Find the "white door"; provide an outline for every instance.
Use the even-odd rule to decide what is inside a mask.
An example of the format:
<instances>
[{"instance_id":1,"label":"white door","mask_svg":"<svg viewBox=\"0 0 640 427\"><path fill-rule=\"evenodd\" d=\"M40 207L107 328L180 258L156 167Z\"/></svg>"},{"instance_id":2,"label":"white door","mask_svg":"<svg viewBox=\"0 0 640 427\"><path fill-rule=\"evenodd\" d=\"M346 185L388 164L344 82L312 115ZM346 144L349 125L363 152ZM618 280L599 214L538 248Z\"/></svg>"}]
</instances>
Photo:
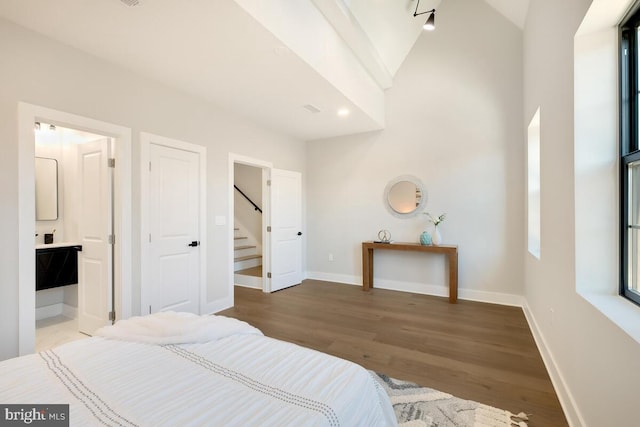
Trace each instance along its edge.
<instances>
[{"instance_id":1,"label":"white door","mask_svg":"<svg viewBox=\"0 0 640 427\"><path fill-rule=\"evenodd\" d=\"M80 331L91 335L99 328L109 323L109 312L113 310L112 279L112 254L109 236L112 232L111 180L110 176L112 172L108 165L110 142L108 138L78 145L78 229L82 251L78 253L79 282L78 287L78 321Z\"/></svg>"},{"instance_id":2,"label":"white door","mask_svg":"<svg viewBox=\"0 0 640 427\"><path fill-rule=\"evenodd\" d=\"M161 311L184 311L199 314L200 270L200 154L198 153L157 144L152 142L149 147L150 169L149 176L150 242L149 247L150 263L149 280L146 286L148 293L149 313Z\"/></svg>"},{"instance_id":3,"label":"white door","mask_svg":"<svg viewBox=\"0 0 640 427\"><path fill-rule=\"evenodd\" d=\"M272 292L301 283L302 277L302 240L301 219L302 215L301 206L301 174L296 172L272 169L271 174L271 282L270 290Z\"/></svg>"}]
</instances>

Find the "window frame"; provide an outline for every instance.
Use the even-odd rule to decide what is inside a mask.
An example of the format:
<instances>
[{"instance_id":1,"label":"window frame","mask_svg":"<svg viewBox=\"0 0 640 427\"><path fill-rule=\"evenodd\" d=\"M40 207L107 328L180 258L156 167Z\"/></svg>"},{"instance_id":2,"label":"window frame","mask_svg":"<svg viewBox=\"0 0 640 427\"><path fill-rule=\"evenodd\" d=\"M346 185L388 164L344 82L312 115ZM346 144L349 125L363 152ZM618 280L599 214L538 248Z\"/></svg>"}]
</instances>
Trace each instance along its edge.
<instances>
[{"instance_id":1,"label":"window frame","mask_svg":"<svg viewBox=\"0 0 640 427\"><path fill-rule=\"evenodd\" d=\"M637 3L622 21L619 27L619 86L620 128L619 132L620 142L620 283L619 294L634 303L640 305L640 294L629 289L629 210L630 202L629 191L630 185L628 165L640 160L639 128L640 122L638 117L640 106L640 81L639 74L640 48L639 44L640 30L640 3Z\"/></svg>"}]
</instances>

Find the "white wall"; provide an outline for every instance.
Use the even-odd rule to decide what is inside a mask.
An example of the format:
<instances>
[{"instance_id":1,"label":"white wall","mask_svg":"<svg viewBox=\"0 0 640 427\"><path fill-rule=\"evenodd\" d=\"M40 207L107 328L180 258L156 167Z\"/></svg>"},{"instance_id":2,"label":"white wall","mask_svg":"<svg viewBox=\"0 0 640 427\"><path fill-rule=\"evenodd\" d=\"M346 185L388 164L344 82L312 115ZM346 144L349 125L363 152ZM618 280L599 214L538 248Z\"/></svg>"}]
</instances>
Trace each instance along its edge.
<instances>
[{"instance_id":1,"label":"white wall","mask_svg":"<svg viewBox=\"0 0 640 427\"><path fill-rule=\"evenodd\" d=\"M17 355L18 295L18 220L33 221L33 218L18 218L18 115L18 102L22 101L129 127L133 133L133 237L133 308L138 309L139 305L139 262L139 132L144 131L207 146L208 162L207 168L208 234L203 240L208 246L208 302L228 300L229 267L228 252L231 220L223 227L215 225L214 216L227 216L230 184L228 180L228 151L273 161L275 167L305 172L304 144L281 134L266 130L244 119L198 99L181 93L147 79L4 21L0 19L0 55L3 59L0 75L0 144L2 151L0 162L0 234L3 238L0 254L0 320L3 326L0 336L0 360Z\"/></svg>"},{"instance_id":2,"label":"white wall","mask_svg":"<svg viewBox=\"0 0 640 427\"><path fill-rule=\"evenodd\" d=\"M640 372L634 368L640 358L640 345L577 292L606 291L613 299L618 285L617 269L613 264L617 258L617 212L616 164L611 160L617 151L616 111L617 87L616 76L610 73L617 60L617 53L606 50L616 41L614 25L619 16L610 23L610 30L576 42L575 47L578 56L574 58L574 36L590 4L590 0L555 1L549 0L531 0L524 36L524 108L523 123L527 123L539 106L541 111L541 259L537 260L525 251L525 281L526 311L571 426L598 426L631 425L635 421L629 418L636 405ZM594 0L594 5L610 11L615 0Z\"/></svg>"},{"instance_id":3,"label":"white wall","mask_svg":"<svg viewBox=\"0 0 640 427\"><path fill-rule=\"evenodd\" d=\"M459 281L462 298L495 300L514 303L522 292L523 200L524 180L522 110L522 32L485 3L471 0L452 0L447 2L447 13L439 14L437 31L423 33L397 74L392 88L387 91L387 128L383 131L311 142L307 144L308 198L308 273L310 277L361 284L361 241L375 239L379 229L391 230L393 240L415 242L428 224L424 215L411 219L394 218L385 208L382 198L387 182L399 175L413 174L425 183L428 195L426 210L434 214L448 213L441 227L444 243L459 244ZM376 254L375 286L447 294L443 257L381 251Z\"/></svg>"}]
</instances>

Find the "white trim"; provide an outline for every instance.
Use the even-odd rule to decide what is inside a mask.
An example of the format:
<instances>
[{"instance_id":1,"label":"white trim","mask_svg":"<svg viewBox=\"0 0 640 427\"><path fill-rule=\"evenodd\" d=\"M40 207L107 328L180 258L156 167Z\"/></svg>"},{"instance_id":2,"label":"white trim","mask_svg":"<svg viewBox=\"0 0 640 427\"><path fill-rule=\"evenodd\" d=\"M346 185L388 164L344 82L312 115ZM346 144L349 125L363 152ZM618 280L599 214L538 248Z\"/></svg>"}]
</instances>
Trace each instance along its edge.
<instances>
[{"instance_id":1,"label":"white trim","mask_svg":"<svg viewBox=\"0 0 640 427\"><path fill-rule=\"evenodd\" d=\"M263 208L262 247L262 262L263 266L262 291L266 293L271 292L271 279L268 278L268 274L271 269L271 233L267 231L267 225L271 225L271 187L267 184L271 179L272 166L262 168L262 204Z\"/></svg>"},{"instance_id":2,"label":"white trim","mask_svg":"<svg viewBox=\"0 0 640 427\"><path fill-rule=\"evenodd\" d=\"M114 155L117 169L114 192L114 206L116 243L114 263L116 263L115 280L116 294L121 298L115 299L116 315L119 319L130 317L132 293L131 250L132 245L131 232L131 130L125 127L44 107L20 102L18 106L18 210L19 214L18 233L18 264L19 281L18 290L18 347L19 355L31 354L35 351L35 232L35 192L34 167L35 145L34 122L39 121L90 132L110 137L115 140Z\"/></svg>"},{"instance_id":3,"label":"white trim","mask_svg":"<svg viewBox=\"0 0 640 427\"><path fill-rule=\"evenodd\" d=\"M235 216L234 189L234 165L237 163L262 168L262 208L263 212L262 219L263 276L262 281L263 285L262 288L263 292L270 292L270 280L266 279L270 264L270 233L267 233L266 228L270 221L270 188L267 184L273 164L270 162L230 152L228 159L228 216L229 220L227 224L228 246L228 294L231 301L229 307L234 306L234 287L235 283L234 276L234 220Z\"/></svg>"},{"instance_id":4,"label":"white trim","mask_svg":"<svg viewBox=\"0 0 640 427\"><path fill-rule=\"evenodd\" d=\"M37 307L35 313L35 319L40 320L61 315L71 319L76 319L78 311L77 307L73 307L66 304L60 303L48 305L47 306Z\"/></svg>"},{"instance_id":5,"label":"white trim","mask_svg":"<svg viewBox=\"0 0 640 427\"><path fill-rule=\"evenodd\" d=\"M45 306L37 307L35 311L35 319L36 321L57 316L62 315L63 313L63 303L57 303L55 304L47 305Z\"/></svg>"},{"instance_id":6,"label":"white trim","mask_svg":"<svg viewBox=\"0 0 640 427\"><path fill-rule=\"evenodd\" d=\"M200 241L204 243L199 246L200 281L199 286L199 310L201 315L207 311L207 216L207 169L207 150L204 146L168 138L145 132L140 132L140 204L141 270L141 313L146 314L144 307L149 307L151 299L149 293L149 270L151 265L149 241L148 236L150 232L149 225L150 202L149 193L149 178L150 144L154 144L195 153L199 155L199 203L200 207L199 218L199 225Z\"/></svg>"},{"instance_id":7,"label":"white trim","mask_svg":"<svg viewBox=\"0 0 640 427\"><path fill-rule=\"evenodd\" d=\"M362 278L350 275L346 275L330 273L319 272L311 271L306 271L306 278L313 280L325 281L358 286L362 286Z\"/></svg>"},{"instance_id":8,"label":"white trim","mask_svg":"<svg viewBox=\"0 0 640 427\"><path fill-rule=\"evenodd\" d=\"M551 380L568 422L569 426L585 426L587 425L577 405L574 397L571 393L563 376L548 346L526 301L524 299L523 310L526 319Z\"/></svg>"},{"instance_id":9,"label":"white trim","mask_svg":"<svg viewBox=\"0 0 640 427\"><path fill-rule=\"evenodd\" d=\"M379 279L375 279L375 288L420 294L443 297L449 297L449 292L448 286L437 285L414 282L409 282ZM459 289L458 295L458 299L511 306L522 307L524 302L524 297L518 295L467 289ZM362 277L358 276L344 275L311 271L307 271L306 275L309 279L333 282L358 286L362 286Z\"/></svg>"}]
</instances>

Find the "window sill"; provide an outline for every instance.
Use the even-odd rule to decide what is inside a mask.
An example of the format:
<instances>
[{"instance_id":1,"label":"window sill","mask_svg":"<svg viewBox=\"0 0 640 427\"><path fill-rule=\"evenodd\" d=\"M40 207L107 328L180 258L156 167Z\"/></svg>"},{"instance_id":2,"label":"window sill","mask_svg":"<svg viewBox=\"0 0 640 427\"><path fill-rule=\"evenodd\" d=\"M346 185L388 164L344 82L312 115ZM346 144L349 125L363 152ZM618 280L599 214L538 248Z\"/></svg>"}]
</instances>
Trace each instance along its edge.
<instances>
[{"instance_id":1,"label":"window sill","mask_svg":"<svg viewBox=\"0 0 640 427\"><path fill-rule=\"evenodd\" d=\"M605 316L637 342L640 343L640 307L618 295L601 294L595 293L579 292L577 293L597 309Z\"/></svg>"}]
</instances>

